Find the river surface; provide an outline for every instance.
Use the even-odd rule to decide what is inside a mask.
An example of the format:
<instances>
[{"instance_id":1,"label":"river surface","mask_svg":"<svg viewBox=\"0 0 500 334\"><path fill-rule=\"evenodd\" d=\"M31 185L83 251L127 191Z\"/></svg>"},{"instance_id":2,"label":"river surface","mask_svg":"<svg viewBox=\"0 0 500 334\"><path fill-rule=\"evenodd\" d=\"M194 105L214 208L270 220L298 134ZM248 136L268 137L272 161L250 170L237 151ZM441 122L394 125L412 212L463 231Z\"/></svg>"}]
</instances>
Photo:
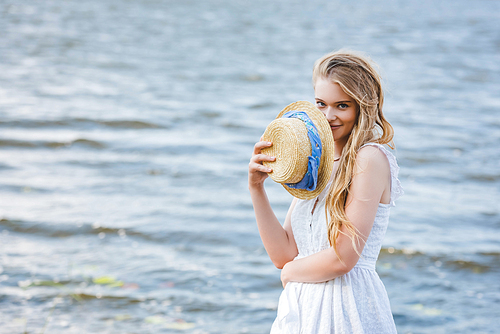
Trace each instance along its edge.
<instances>
[{"instance_id":1,"label":"river surface","mask_svg":"<svg viewBox=\"0 0 500 334\"><path fill-rule=\"evenodd\" d=\"M279 272L270 262L260 241L247 188L247 168L253 145L282 107L296 100L312 100L311 71L314 61L328 51L345 47L364 51L380 64L386 91L385 114L395 129L396 154L401 168L400 178L406 192L393 210L377 269L386 287L399 333L499 333L500 319L500 1L331 1L153 0L5 1L0 2L0 333L182 333L203 334L268 333L275 316L281 286ZM283 220L292 197L270 179L265 183L277 216Z\"/></svg>"}]
</instances>

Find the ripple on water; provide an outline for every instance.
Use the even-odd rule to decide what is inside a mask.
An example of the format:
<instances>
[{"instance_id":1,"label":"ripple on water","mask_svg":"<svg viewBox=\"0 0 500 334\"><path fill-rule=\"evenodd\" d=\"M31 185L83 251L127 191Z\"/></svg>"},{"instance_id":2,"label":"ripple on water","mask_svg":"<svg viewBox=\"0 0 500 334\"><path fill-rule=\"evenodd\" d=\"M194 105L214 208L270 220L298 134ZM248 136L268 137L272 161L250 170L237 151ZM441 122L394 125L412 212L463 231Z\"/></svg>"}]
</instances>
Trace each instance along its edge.
<instances>
[{"instance_id":1,"label":"ripple on water","mask_svg":"<svg viewBox=\"0 0 500 334\"><path fill-rule=\"evenodd\" d=\"M457 271L460 272L479 274L498 271L498 261L500 257L500 253L496 252L479 252L472 254L427 254L423 252L409 249L397 249L392 246L387 248L382 248L379 258L380 267L384 270L384 263L395 263L406 268L412 265L420 267L423 266L433 266L442 270L453 272ZM392 268L392 265L385 265L385 268Z\"/></svg>"},{"instance_id":2,"label":"ripple on water","mask_svg":"<svg viewBox=\"0 0 500 334\"><path fill-rule=\"evenodd\" d=\"M279 276L260 242L246 183L248 162L254 143L283 106L298 99L315 100L310 83L312 65L319 56L343 45L366 51L379 63L388 86L384 111L395 128L402 182L407 192L392 214L387 240L398 246L383 248L377 267L389 294L399 333L494 333L497 329L499 293L498 210L499 155L498 30L500 2L486 0L446 2L365 1L351 7L327 0L297 1L198 1L194 7L190 1L125 1L87 0L82 2L23 0L3 6L0 75L0 243L0 333L41 332L48 318L47 333L179 333L202 334L269 333L281 288ZM284 218L290 199L281 186L268 184L268 194L279 218Z\"/></svg>"},{"instance_id":3,"label":"ripple on water","mask_svg":"<svg viewBox=\"0 0 500 334\"><path fill-rule=\"evenodd\" d=\"M73 140L64 142L56 141L48 141L38 140L28 141L8 139L0 139L0 147L11 148L47 148L56 149L61 148L80 147L84 148L103 149L107 147L103 142L82 138L78 138Z\"/></svg>"},{"instance_id":4,"label":"ripple on water","mask_svg":"<svg viewBox=\"0 0 500 334\"><path fill-rule=\"evenodd\" d=\"M169 125L137 120L104 120L80 118L72 118L70 119L48 120L41 119L5 120L0 122L0 127L15 128L31 128L42 129L46 128L50 129L65 128L77 129L84 128L94 128L98 127L118 129L162 129L169 128Z\"/></svg>"}]
</instances>

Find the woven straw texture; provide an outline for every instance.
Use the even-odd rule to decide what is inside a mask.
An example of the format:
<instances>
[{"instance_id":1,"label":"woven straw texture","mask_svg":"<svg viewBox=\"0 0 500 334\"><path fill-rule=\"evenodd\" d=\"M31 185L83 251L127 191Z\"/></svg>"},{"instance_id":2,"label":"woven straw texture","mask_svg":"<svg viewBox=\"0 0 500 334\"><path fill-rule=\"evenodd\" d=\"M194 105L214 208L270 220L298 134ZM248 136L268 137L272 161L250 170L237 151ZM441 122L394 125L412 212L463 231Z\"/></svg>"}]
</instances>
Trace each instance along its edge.
<instances>
[{"instance_id":1,"label":"woven straw texture","mask_svg":"<svg viewBox=\"0 0 500 334\"><path fill-rule=\"evenodd\" d=\"M312 199L318 196L326 186L330 178L333 171L334 157L334 141L330 126L324 115L311 103L307 101L299 101L289 105L282 110L274 121L270 123L263 135L263 140L272 142L273 146L261 150L263 154L275 156L276 160L272 162L263 162L263 164L273 169L269 176L276 182L281 183L286 190L295 197L301 199ZM311 145L307 133L307 129L305 125L301 120L293 118L281 118L287 111L305 111L317 128L322 144L322 153L318 175L318 182L315 191L309 191L302 189L294 189L287 186L283 183L295 183L300 181L307 171L308 157L311 153Z\"/></svg>"}]
</instances>

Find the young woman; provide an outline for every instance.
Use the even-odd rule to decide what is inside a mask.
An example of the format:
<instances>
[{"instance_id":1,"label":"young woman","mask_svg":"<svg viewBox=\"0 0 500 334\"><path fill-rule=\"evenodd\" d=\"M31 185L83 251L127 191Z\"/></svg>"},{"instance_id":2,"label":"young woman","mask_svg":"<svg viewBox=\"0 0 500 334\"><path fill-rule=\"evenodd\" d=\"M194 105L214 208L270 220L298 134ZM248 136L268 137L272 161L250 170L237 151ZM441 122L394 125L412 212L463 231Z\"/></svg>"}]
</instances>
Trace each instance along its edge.
<instances>
[{"instance_id":1,"label":"young woman","mask_svg":"<svg viewBox=\"0 0 500 334\"><path fill-rule=\"evenodd\" d=\"M335 158L333 173L329 184L318 197L310 200L294 199L282 227L271 208L263 184L271 169L263 165L262 161L274 161L276 158L260 153L263 148L270 147L272 143L261 141L256 143L249 167L249 187L253 203L260 235L267 252L276 267L282 269L281 278L284 289L279 300L277 316L270 333L307 333L311 334L350 333L397 333L385 288L375 270L375 265L388 224L390 208L403 192L397 177L399 169L395 158L382 144L392 145L393 129L382 114L383 94L380 78L369 59L354 52L338 51L324 56L315 63L313 73L316 106L325 116L330 126L334 138Z\"/></svg>"}]
</instances>

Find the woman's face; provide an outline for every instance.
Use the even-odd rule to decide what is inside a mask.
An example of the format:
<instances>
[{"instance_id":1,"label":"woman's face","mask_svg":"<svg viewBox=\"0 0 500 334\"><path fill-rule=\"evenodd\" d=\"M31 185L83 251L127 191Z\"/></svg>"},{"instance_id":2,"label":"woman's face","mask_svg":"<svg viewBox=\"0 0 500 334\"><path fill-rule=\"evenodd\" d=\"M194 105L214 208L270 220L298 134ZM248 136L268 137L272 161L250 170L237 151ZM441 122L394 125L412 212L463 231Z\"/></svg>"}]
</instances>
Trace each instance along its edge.
<instances>
[{"instance_id":1,"label":"woman's face","mask_svg":"<svg viewBox=\"0 0 500 334\"><path fill-rule=\"evenodd\" d=\"M326 117L331 127L336 147L342 147L346 144L354 126L357 120L358 110L358 104L349 96L343 91L339 84L331 82L329 79L323 78L319 78L315 83L315 95L316 105L319 110L321 110Z\"/></svg>"}]
</instances>

